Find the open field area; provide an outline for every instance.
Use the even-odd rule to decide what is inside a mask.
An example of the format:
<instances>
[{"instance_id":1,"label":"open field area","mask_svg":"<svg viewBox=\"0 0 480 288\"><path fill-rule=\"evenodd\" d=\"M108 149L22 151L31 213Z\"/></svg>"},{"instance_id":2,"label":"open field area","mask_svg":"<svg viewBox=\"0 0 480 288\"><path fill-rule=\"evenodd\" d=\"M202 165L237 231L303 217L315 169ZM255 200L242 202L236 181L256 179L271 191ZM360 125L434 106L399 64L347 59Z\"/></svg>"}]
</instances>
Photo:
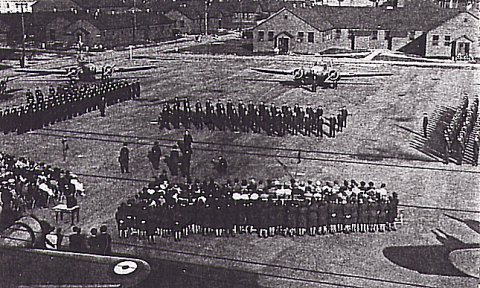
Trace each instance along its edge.
<instances>
[{"instance_id":1,"label":"open field area","mask_svg":"<svg viewBox=\"0 0 480 288\"><path fill-rule=\"evenodd\" d=\"M140 258L171 261L155 265L150 281L141 287L162 287L162 280L169 287L478 287L478 280L463 273L452 265L447 256L452 249L480 247L479 229L474 230L446 215L472 220L478 228L480 217L479 167L446 165L411 147L411 143L421 135L422 115L425 111L431 116L439 106L456 107L465 94L473 98L479 86L473 83L480 78L478 70L403 67L336 63L339 71L360 71L391 72L394 76L356 80L357 84L339 85L338 89L320 89L315 93L270 80L290 80L285 76L264 75L251 71L252 67L287 69L315 61L315 57L247 57L170 54L159 54L158 69L134 73L134 77L140 77L142 88L141 98L108 107L106 118L96 111L23 135L0 135L3 151L70 170L85 184L87 196L81 199L81 226L85 232L106 223L111 231L116 231L114 213L119 205L140 190L155 175L147 158L147 152L154 140L159 140L165 156L173 143L181 138L184 130L159 131L155 122L164 100L186 96L192 105L197 101L227 99L270 103L322 106L327 115L345 106L351 115L347 128L334 139L299 136L269 137L264 134L236 133L190 129L195 141L192 168L193 177L276 179L288 180L287 172L276 160L281 160L299 180L343 181L352 179L387 184L387 189L398 193L405 221L396 232L288 238L279 237L263 239L251 235L228 238L193 236L179 242L163 238L154 245L132 239L119 239L115 233L113 252L135 255ZM128 50L101 54L91 59L124 66L152 63L147 60L128 61ZM54 76L31 77L23 75L11 83L10 88L47 87ZM131 174L121 174L117 160L118 154L123 142L129 142ZM213 170L209 160L223 154L229 162L229 174L221 177ZM60 67L74 64L74 59L63 58L41 62L38 67ZM62 160L62 137L68 137L70 148L67 160ZM53 211L45 209L34 211L37 215L54 222ZM4 106L19 104L26 100L19 95L0 104ZM438 240L432 229L440 229L450 236L447 241ZM477 258L471 257L465 265L480 266ZM0 71L0 77L18 74L8 69ZM152 53L153 47L136 51L137 55ZM297 165L297 154L300 149L303 160Z\"/></svg>"}]
</instances>

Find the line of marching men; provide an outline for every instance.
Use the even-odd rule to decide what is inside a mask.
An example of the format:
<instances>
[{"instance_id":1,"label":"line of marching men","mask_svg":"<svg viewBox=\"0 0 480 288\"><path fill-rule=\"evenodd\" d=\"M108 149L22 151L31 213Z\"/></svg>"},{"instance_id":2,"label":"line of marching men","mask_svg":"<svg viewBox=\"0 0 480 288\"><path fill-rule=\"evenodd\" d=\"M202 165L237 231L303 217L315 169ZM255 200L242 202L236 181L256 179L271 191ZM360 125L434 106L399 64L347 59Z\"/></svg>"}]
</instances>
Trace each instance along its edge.
<instances>
[{"instance_id":1,"label":"line of marching men","mask_svg":"<svg viewBox=\"0 0 480 288\"><path fill-rule=\"evenodd\" d=\"M472 132L477 122L479 101L477 96L470 104L468 96L464 96L461 105L455 110L455 114L447 127L444 131L445 147L445 162L448 163L448 158L453 154L457 160L459 165L461 166L466 147ZM474 135L474 157L474 164L478 163L478 135Z\"/></svg>"},{"instance_id":2,"label":"line of marching men","mask_svg":"<svg viewBox=\"0 0 480 288\"><path fill-rule=\"evenodd\" d=\"M50 87L48 94L44 95L41 89L37 88L34 95L32 91L28 90L26 94L27 103L20 106L13 107L0 110L0 130L6 134L12 132L23 133L32 130L39 129L50 124L65 120L98 109L104 115L106 106L138 97L140 96L140 82L114 81L105 82L79 86L75 85L61 86L57 88Z\"/></svg>"},{"instance_id":3,"label":"line of marching men","mask_svg":"<svg viewBox=\"0 0 480 288\"><path fill-rule=\"evenodd\" d=\"M277 181L260 182L230 181L220 185L211 180L202 182L197 180L193 183L175 184L160 180L157 184L152 184L126 203L122 203L115 214L120 237L126 238L133 234L137 234L139 238L154 242L156 236L167 237L173 235L176 241L191 234L214 235L218 237L249 233L255 233L264 238L279 235L288 236L319 235L329 233L375 232L396 231L395 220L397 216L398 199L396 193L388 194L384 183L379 188L373 183L346 181L341 187L338 182L327 182L323 184L318 181L314 184L310 181L306 184L293 181L282 184Z\"/></svg>"},{"instance_id":4,"label":"line of marching men","mask_svg":"<svg viewBox=\"0 0 480 288\"><path fill-rule=\"evenodd\" d=\"M288 133L292 135L297 135L300 133L307 136L315 135L322 138L325 135L329 137L335 137L336 132L341 132L347 125L348 112L345 107L341 108L336 114L327 115L321 106L314 108L309 105L305 108L296 104L292 107L287 105L277 106L274 103L267 105L261 101L257 106L251 101L245 105L241 99L236 105L229 99L225 104L219 100L215 103L210 100L206 101L205 106L200 102L196 102L195 106L191 108L188 99L176 100L165 103L158 119L160 129L171 129L171 126L176 129L182 127L189 129L192 125L199 129L203 129L205 126L212 131L217 129L222 131L226 130L247 132L252 131L256 133L263 131L269 135L283 136Z\"/></svg>"}]
</instances>

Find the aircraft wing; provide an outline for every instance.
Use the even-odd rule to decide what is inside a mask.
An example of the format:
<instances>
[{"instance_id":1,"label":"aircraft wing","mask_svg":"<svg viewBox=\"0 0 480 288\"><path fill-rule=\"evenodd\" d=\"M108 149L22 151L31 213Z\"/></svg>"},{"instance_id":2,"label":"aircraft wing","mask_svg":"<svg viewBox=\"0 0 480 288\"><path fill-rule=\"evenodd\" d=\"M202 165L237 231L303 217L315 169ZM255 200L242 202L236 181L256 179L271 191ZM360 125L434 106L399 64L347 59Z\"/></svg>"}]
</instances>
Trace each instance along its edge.
<instances>
[{"instance_id":1,"label":"aircraft wing","mask_svg":"<svg viewBox=\"0 0 480 288\"><path fill-rule=\"evenodd\" d=\"M345 73L340 73L340 77L343 78L347 78L366 77L371 77L388 76L392 76L393 74L394 73L378 72L357 72L359 73L351 72L343 72Z\"/></svg>"},{"instance_id":2,"label":"aircraft wing","mask_svg":"<svg viewBox=\"0 0 480 288\"><path fill-rule=\"evenodd\" d=\"M15 72L31 73L36 74L43 74L47 75L50 74L63 75L67 75L68 73L67 69L44 69L26 68L22 68L18 69L15 69Z\"/></svg>"},{"instance_id":3,"label":"aircraft wing","mask_svg":"<svg viewBox=\"0 0 480 288\"><path fill-rule=\"evenodd\" d=\"M26 249L0 248L0 272L2 276L2 287L47 287L131 287L137 285L147 278L151 270L150 265L145 261L136 258L109 256L39 249Z\"/></svg>"},{"instance_id":4,"label":"aircraft wing","mask_svg":"<svg viewBox=\"0 0 480 288\"><path fill-rule=\"evenodd\" d=\"M114 70L116 72L127 72L140 71L152 69L157 67L158 66L150 65L145 65L143 66L122 67L115 67Z\"/></svg>"},{"instance_id":5,"label":"aircraft wing","mask_svg":"<svg viewBox=\"0 0 480 288\"><path fill-rule=\"evenodd\" d=\"M295 70L282 70L276 69L258 68L252 68L252 70L259 72L272 74L285 75L293 75L294 71Z\"/></svg>"},{"instance_id":6,"label":"aircraft wing","mask_svg":"<svg viewBox=\"0 0 480 288\"><path fill-rule=\"evenodd\" d=\"M34 248L48 246L44 239L54 235L49 234L54 228L50 224L31 215L22 217L0 234L0 263L1 287L16 287L23 286L42 287L46 286L51 287L131 287L137 285L147 278L151 270L150 265L145 261L134 258L118 256L112 256Z\"/></svg>"}]
</instances>

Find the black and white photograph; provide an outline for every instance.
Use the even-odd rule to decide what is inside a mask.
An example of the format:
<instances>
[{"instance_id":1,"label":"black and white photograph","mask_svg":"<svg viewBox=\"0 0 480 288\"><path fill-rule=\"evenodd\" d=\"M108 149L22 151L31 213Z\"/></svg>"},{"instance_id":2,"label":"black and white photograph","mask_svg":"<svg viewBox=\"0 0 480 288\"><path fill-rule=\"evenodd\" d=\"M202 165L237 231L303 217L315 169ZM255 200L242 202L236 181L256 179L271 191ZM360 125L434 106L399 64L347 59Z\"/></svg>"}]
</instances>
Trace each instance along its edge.
<instances>
[{"instance_id":1,"label":"black and white photograph","mask_svg":"<svg viewBox=\"0 0 480 288\"><path fill-rule=\"evenodd\" d=\"M480 0L0 0L0 288L77 288L191 288L261 288L332 287L359 288L480 288L480 118L478 114L480 87Z\"/></svg>"}]
</instances>

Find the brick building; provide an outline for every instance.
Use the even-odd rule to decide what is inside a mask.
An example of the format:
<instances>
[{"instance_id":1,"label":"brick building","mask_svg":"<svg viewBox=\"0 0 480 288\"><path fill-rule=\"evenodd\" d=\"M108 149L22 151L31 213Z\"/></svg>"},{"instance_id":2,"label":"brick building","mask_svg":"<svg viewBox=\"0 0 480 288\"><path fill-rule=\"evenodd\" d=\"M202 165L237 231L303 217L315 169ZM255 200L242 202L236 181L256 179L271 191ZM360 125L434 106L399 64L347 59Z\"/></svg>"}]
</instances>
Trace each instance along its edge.
<instances>
[{"instance_id":1,"label":"brick building","mask_svg":"<svg viewBox=\"0 0 480 288\"><path fill-rule=\"evenodd\" d=\"M166 16L174 21L175 21L174 28L177 33L188 34L200 34L204 29L204 10L199 7L182 6L180 7L174 7L165 13Z\"/></svg>"},{"instance_id":2,"label":"brick building","mask_svg":"<svg viewBox=\"0 0 480 288\"><path fill-rule=\"evenodd\" d=\"M464 11L454 17L434 28L430 30L426 33L426 56L431 57L437 57L459 59L465 59L480 58L479 35L480 37L480 23L478 13L475 16L474 12Z\"/></svg>"},{"instance_id":3,"label":"brick building","mask_svg":"<svg viewBox=\"0 0 480 288\"><path fill-rule=\"evenodd\" d=\"M141 13L107 14L99 14L75 13L69 12L67 13L48 13L50 16L50 21L44 25L43 32L35 35L35 39L40 42L45 42L58 41L69 45L81 42L90 47L96 44L100 44L105 47L110 47L123 46L132 43L156 41L172 37L174 22L163 14L157 13Z\"/></svg>"},{"instance_id":4,"label":"brick building","mask_svg":"<svg viewBox=\"0 0 480 288\"><path fill-rule=\"evenodd\" d=\"M434 6L417 7L413 6L393 9L386 7L338 7L316 6L311 8L283 9L268 18L253 29L253 52L271 53L277 50L282 53L294 52L311 54L331 49L349 50L370 49L385 49L396 50L428 56L425 49L425 36L427 32L459 14L459 10L444 9Z\"/></svg>"},{"instance_id":5,"label":"brick building","mask_svg":"<svg viewBox=\"0 0 480 288\"><path fill-rule=\"evenodd\" d=\"M166 16L175 21L175 29L178 33L197 34L205 33L205 7L204 3L189 2L180 4L177 6L169 8L165 13ZM208 7L208 33L217 33L221 29L230 29L234 28L232 21L232 15L231 8L228 2L216 2L209 6Z\"/></svg>"}]
</instances>

